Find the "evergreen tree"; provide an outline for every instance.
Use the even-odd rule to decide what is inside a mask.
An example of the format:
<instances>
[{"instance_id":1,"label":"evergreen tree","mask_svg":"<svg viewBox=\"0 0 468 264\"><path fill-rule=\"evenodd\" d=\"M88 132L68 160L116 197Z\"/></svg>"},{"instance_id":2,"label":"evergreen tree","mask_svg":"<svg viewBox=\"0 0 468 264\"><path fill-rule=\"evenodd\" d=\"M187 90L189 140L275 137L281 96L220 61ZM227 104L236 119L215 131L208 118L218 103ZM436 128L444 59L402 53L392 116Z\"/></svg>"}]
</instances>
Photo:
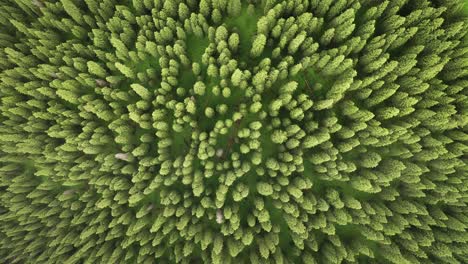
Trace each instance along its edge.
<instances>
[{"instance_id":1,"label":"evergreen tree","mask_svg":"<svg viewBox=\"0 0 468 264\"><path fill-rule=\"evenodd\" d=\"M234 0L232 1L228 1L228 7L227 5L228 14L233 17L236 17L240 15L242 7L241 1L239 0Z\"/></svg>"},{"instance_id":2,"label":"evergreen tree","mask_svg":"<svg viewBox=\"0 0 468 264\"><path fill-rule=\"evenodd\" d=\"M252 57L256 57L260 56L263 51L266 44L266 36L262 34L256 36L252 44L252 47L250 53Z\"/></svg>"}]
</instances>

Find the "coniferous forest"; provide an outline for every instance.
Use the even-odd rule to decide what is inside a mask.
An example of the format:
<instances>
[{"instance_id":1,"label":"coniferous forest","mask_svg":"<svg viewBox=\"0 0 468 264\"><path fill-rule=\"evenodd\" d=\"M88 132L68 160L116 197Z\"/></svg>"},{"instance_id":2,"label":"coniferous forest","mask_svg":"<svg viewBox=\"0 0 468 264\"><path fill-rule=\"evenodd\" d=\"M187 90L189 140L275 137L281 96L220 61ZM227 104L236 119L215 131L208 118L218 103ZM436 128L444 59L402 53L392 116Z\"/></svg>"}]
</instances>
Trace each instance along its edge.
<instances>
[{"instance_id":1,"label":"coniferous forest","mask_svg":"<svg viewBox=\"0 0 468 264\"><path fill-rule=\"evenodd\" d=\"M416 263L468 263L468 2L459 0L40 0L0 0L0 263L64 263L68 264L121 263L292 263L379 263L411 264Z\"/></svg>"}]
</instances>

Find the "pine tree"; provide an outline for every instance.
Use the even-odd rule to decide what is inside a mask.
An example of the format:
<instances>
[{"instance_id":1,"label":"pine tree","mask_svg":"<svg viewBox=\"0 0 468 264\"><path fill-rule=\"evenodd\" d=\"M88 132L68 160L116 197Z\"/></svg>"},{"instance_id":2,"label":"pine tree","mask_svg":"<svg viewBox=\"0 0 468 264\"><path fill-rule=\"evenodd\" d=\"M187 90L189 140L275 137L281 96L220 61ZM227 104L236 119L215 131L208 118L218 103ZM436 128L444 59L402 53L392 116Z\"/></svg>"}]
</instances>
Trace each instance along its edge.
<instances>
[{"instance_id":1,"label":"pine tree","mask_svg":"<svg viewBox=\"0 0 468 264\"><path fill-rule=\"evenodd\" d=\"M84 22L82 17L83 16L80 12L79 8L74 4L72 0L61 0L61 2L65 11L73 18L73 20L80 24L84 24L82 23Z\"/></svg>"},{"instance_id":2,"label":"pine tree","mask_svg":"<svg viewBox=\"0 0 468 264\"><path fill-rule=\"evenodd\" d=\"M99 77L104 78L108 75L105 69L97 63L92 61L88 61L87 64L88 71L90 74L94 74Z\"/></svg>"},{"instance_id":3,"label":"pine tree","mask_svg":"<svg viewBox=\"0 0 468 264\"><path fill-rule=\"evenodd\" d=\"M228 1L228 5L227 8L229 16L236 17L240 15L241 11L242 5L240 0L235 0L231 1Z\"/></svg>"},{"instance_id":4,"label":"pine tree","mask_svg":"<svg viewBox=\"0 0 468 264\"><path fill-rule=\"evenodd\" d=\"M199 81L197 82L196 82L193 89L194 89L195 94L200 95L204 95L205 93L206 88L204 83Z\"/></svg>"},{"instance_id":5,"label":"pine tree","mask_svg":"<svg viewBox=\"0 0 468 264\"><path fill-rule=\"evenodd\" d=\"M135 78L135 74L130 68L123 64L117 62L116 64L115 62L115 66L125 77L130 78Z\"/></svg>"},{"instance_id":6,"label":"pine tree","mask_svg":"<svg viewBox=\"0 0 468 264\"><path fill-rule=\"evenodd\" d=\"M147 99L151 98L151 94L150 93L146 88L139 84L133 84L132 83L131 88L143 99L149 100Z\"/></svg>"},{"instance_id":7,"label":"pine tree","mask_svg":"<svg viewBox=\"0 0 468 264\"><path fill-rule=\"evenodd\" d=\"M304 31L303 31L295 37L290 43L288 47L288 50L289 54L294 54L298 50L300 46L304 41L307 35L305 34L308 34Z\"/></svg>"},{"instance_id":8,"label":"pine tree","mask_svg":"<svg viewBox=\"0 0 468 264\"><path fill-rule=\"evenodd\" d=\"M256 36L252 44L252 47L250 53L252 57L256 57L260 56L263 51L266 44L266 36L262 34Z\"/></svg>"}]
</instances>

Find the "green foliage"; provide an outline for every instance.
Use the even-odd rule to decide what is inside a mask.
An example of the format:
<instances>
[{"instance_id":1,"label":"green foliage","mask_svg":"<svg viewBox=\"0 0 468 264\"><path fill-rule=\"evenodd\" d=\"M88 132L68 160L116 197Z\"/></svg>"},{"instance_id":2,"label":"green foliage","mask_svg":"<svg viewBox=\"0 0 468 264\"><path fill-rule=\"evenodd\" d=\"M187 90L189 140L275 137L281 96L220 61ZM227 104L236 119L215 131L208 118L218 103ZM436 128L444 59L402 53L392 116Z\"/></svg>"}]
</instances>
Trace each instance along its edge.
<instances>
[{"instance_id":1,"label":"green foliage","mask_svg":"<svg viewBox=\"0 0 468 264\"><path fill-rule=\"evenodd\" d=\"M260 34L256 36L252 44L252 48L250 53L252 57L256 57L260 56L264 49L266 44L266 36L262 34Z\"/></svg>"},{"instance_id":2,"label":"green foliage","mask_svg":"<svg viewBox=\"0 0 468 264\"><path fill-rule=\"evenodd\" d=\"M261 182L257 183L257 189L258 193L264 196L268 196L272 194L273 193L273 189L271 185L268 183L264 182Z\"/></svg>"},{"instance_id":3,"label":"green foliage","mask_svg":"<svg viewBox=\"0 0 468 264\"><path fill-rule=\"evenodd\" d=\"M218 0L118 1L110 0L0 1L0 263L468 263L468 165L468 18L463 0L372 1L364 0L263 0L239 1Z\"/></svg>"}]
</instances>

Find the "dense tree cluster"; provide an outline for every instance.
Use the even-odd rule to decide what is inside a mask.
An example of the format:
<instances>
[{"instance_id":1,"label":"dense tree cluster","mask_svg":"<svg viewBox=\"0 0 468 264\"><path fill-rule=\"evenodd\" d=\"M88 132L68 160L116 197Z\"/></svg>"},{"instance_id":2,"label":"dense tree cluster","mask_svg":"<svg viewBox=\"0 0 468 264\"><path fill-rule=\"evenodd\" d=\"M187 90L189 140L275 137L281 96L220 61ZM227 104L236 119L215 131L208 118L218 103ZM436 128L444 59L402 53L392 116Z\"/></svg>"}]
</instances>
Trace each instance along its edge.
<instances>
[{"instance_id":1,"label":"dense tree cluster","mask_svg":"<svg viewBox=\"0 0 468 264\"><path fill-rule=\"evenodd\" d=\"M468 263L468 20L461 0L249 0L125 0L0 0L0 263L428 263Z\"/></svg>"}]
</instances>

